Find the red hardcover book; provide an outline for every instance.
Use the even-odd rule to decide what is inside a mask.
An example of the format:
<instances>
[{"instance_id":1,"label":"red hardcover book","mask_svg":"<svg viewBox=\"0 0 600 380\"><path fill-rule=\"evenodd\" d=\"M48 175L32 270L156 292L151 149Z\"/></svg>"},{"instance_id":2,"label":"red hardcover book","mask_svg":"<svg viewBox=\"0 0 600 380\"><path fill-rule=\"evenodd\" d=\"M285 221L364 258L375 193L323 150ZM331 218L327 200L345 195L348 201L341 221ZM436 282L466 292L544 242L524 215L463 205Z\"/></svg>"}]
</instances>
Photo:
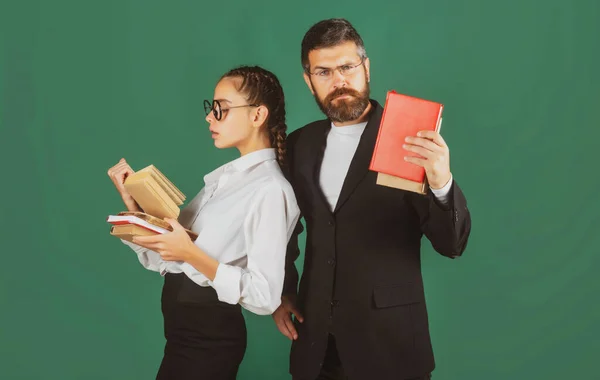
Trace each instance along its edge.
<instances>
[{"instance_id":1,"label":"red hardcover book","mask_svg":"<svg viewBox=\"0 0 600 380\"><path fill-rule=\"evenodd\" d=\"M402 147L407 136L416 136L418 131L424 130L439 131L442 119L443 104L398 93L392 90L387 95L379 131L370 166L370 170L378 172L377 184L393 187L424 194L427 186L424 168L404 160L404 156L418 156L418 154L406 150Z\"/></svg>"}]
</instances>

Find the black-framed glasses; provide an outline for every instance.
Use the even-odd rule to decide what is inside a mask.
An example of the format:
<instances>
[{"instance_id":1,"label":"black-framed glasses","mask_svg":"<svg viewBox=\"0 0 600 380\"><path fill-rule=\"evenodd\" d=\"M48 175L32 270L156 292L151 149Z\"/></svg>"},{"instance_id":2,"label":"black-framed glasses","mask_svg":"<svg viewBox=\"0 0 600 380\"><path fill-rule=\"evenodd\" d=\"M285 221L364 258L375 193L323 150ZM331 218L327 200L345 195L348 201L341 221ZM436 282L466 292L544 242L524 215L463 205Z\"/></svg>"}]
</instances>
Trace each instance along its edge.
<instances>
[{"instance_id":1,"label":"black-framed glasses","mask_svg":"<svg viewBox=\"0 0 600 380\"><path fill-rule=\"evenodd\" d=\"M214 116L217 121L221 121L223 113L229 110L234 108L249 107L258 107L258 104L250 104L235 106L231 106L227 108L223 108L218 100L213 100L212 103L208 100L204 100L204 109L207 116L212 110Z\"/></svg>"}]
</instances>

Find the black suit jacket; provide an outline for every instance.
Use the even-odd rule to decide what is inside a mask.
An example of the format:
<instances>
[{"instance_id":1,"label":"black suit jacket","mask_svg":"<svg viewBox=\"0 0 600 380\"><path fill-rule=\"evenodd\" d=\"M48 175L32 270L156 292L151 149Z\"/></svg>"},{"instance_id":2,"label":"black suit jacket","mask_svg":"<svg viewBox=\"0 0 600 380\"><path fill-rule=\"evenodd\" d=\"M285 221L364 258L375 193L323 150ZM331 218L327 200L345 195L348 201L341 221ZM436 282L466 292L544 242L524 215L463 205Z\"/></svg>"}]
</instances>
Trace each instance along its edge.
<instances>
[{"instance_id":1,"label":"black suit jacket","mask_svg":"<svg viewBox=\"0 0 600 380\"><path fill-rule=\"evenodd\" d=\"M329 120L316 121L290 133L287 142L287 175L295 191L307 231L303 273L297 292L298 276L295 261L299 255L298 236L303 230L301 222L290 240L287 255L284 295L297 295L297 305L305 318L303 323L294 322L300 337L291 346L290 371L295 378L314 380L324 358L329 332L334 334L344 370L350 379L401 379L419 376L434 370L434 360L430 338L421 270L420 250L422 234L426 235L437 252L450 258L460 256L465 249L470 232L470 216L465 198L455 179L449 194L449 204L445 207L430 193L422 195L375 184L377 173L368 170L384 108L372 99L373 108L344 182L336 208L332 213L319 185L319 174L326 142L326 137L331 125Z\"/></svg>"}]
</instances>

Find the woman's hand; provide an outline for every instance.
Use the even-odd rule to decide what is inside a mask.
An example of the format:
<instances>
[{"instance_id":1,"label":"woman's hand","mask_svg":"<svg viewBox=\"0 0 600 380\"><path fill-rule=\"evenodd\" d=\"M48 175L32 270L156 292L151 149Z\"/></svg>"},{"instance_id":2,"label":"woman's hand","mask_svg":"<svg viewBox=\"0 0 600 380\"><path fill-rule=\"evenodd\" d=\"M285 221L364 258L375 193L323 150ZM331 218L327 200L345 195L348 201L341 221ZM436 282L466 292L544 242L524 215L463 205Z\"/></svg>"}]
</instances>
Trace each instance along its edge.
<instances>
[{"instance_id":1,"label":"woman's hand","mask_svg":"<svg viewBox=\"0 0 600 380\"><path fill-rule=\"evenodd\" d=\"M163 234L148 236L137 236L132 239L133 243L156 252L160 254L161 258L166 261L173 261L190 262L198 254L198 250L181 224L176 219L164 218L173 227L173 231Z\"/></svg>"},{"instance_id":2,"label":"woman's hand","mask_svg":"<svg viewBox=\"0 0 600 380\"><path fill-rule=\"evenodd\" d=\"M127 191L124 186L125 181L128 176L135 173L123 157L119 162L108 170L108 175L111 179L120 195L125 205L129 211L142 211L138 204L133 198Z\"/></svg>"}]
</instances>

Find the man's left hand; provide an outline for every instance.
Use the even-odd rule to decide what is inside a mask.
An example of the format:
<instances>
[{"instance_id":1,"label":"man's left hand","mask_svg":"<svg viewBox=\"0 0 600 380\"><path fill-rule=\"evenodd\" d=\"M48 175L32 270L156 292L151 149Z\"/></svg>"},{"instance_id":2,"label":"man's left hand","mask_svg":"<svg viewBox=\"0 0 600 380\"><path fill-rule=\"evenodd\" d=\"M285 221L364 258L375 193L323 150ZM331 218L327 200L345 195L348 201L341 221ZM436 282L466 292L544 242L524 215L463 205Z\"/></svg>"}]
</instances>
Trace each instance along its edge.
<instances>
[{"instance_id":1,"label":"man's left hand","mask_svg":"<svg viewBox=\"0 0 600 380\"><path fill-rule=\"evenodd\" d=\"M132 239L133 243L159 253L163 260L168 261L176 261L189 262L194 252L194 244L181 224L176 219L164 218L173 227L173 231L163 234L148 236L137 236Z\"/></svg>"},{"instance_id":2,"label":"man's left hand","mask_svg":"<svg viewBox=\"0 0 600 380\"><path fill-rule=\"evenodd\" d=\"M449 158L449 149L445 142L439 133L432 131L420 131L416 137L407 137L404 147L408 151L416 153L420 157L409 156L405 156L405 160L412 163L424 167L429 185L432 189L439 189L448 183L451 177Z\"/></svg>"}]
</instances>

